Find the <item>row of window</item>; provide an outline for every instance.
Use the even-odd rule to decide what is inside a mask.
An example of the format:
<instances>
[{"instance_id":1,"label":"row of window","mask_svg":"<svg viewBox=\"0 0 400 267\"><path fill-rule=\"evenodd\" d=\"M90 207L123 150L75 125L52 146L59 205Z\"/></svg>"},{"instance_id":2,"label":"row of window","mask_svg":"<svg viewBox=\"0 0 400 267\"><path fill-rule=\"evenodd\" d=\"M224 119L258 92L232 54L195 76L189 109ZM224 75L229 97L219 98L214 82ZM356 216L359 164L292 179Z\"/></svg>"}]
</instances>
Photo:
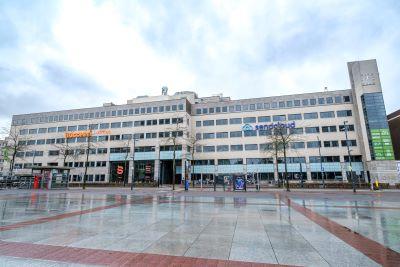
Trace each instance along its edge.
<instances>
[{"instance_id":1,"label":"row of window","mask_svg":"<svg viewBox=\"0 0 400 267\"><path fill-rule=\"evenodd\" d=\"M217 138L217 139L230 137L231 138L249 137L256 136L265 136L272 135L272 130L259 130L237 131L209 133L196 133L196 140L205 139L212 139ZM302 134L304 133L309 134L320 133L320 129L323 133L336 132L339 127L339 131L344 131L344 126L340 124L337 128L337 126L307 127L304 128L300 127L299 128L281 129L284 131L289 131L290 134ZM354 125L346 125L349 132L350 131L354 131Z\"/></svg>"},{"instance_id":2,"label":"row of window","mask_svg":"<svg viewBox=\"0 0 400 267\"><path fill-rule=\"evenodd\" d=\"M107 162L105 161L88 161L86 165L88 166L86 167L105 167L107 166ZM76 168L80 167L84 167L85 166L85 162L65 162L64 167L74 167Z\"/></svg>"},{"instance_id":3,"label":"row of window","mask_svg":"<svg viewBox=\"0 0 400 267\"><path fill-rule=\"evenodd\" d=\"M105 174L87 174L86 177L86 181L89 182L104 182L105 180ZM70 175L70 182L81 182L83 176L79 175Z\"/></svg>"},{"instance_id":4,"label":"row of window","mask_svg":"<svg viewBox=\"0 0 400 267\"><path fill-rule=\"evenodd\" d=\"M259 122L257 123L271 122L271 116L261 116L257 117L250 117L238 118L222 119L212 120L196 121L196 127L207 126L222 125L226 125L231 124L229 125L248 123L254 123ZM296 114L280 115L272 115L272 121L275 122L299 120L306 119L304 120L314 119L318 119L318 112L312 112L310 113L306 113L302 114L300 113ZM341 110L337 112L337 117L345 117L352 116L352 110ZM335 118L335 114L334 111L329 111L325 112L320 112L320 118Z\"/></svg>"},{"instance_id":5,"label":"row of window","mask_svg":"<svg viewBox=\"0 0 400 267\"><path fill-rule=\"evenodd\" d=\"M196 115L205 114L223 113L232 112L237 112L253 110L276 109L285 108L314 106L319 105L331 104L336 103L336 104L343 103L351 103L351 96L334 96L336 97L316 98L298 100L294 100L282 101L267 103L260 103L237 105L211 107L207 108L196 108Z\"/></svg>"},{"instance_id":6,"label":"row of window","mask_svg":"<svg viewBox=\"0 0 400 267\"><path fill-rule=\"evenodd\" d=\"M249 165L258 164L274 164L274 158L246 158L244 162L243 158L233 158L231 159L223 159L213 160L215 159L201 160L195 160L193 165L198 166L215 165L216 160L217 162L218 165L243 165L245 163ZM309 163L317 163L324 162L329 163L336 162L340 162L340 156L309 156ZM286 163L292 164L297 163L306 163L306 157L286 157ZM350 158L352 162L362 162L362 155L351 155ZM279 156L276 162L281 164L285 162L285 158ZM349 156L344 156L344 162L349 162Z\"/></svg>"},{"instance_id":7,"label":"row of window","mask_svg":"<svg viewBox=\"0 0 400 267\"><path fill-rule=\"evenodd\" d=\"M44 128L24 129L20 129L20 135L35 134L40 134L60 132L69 132L89 130L108 129L124 128L145 126L160 125L165 125L172 124L183 123L183 117L173 118L148 120L132 121L119 122L105 123L84 125L64 126Z\"/></svg>"},{"instance_id":8,"label":"row of window","mask_svg":"<svg viewBox=\"0 0 400 267\"><path fill-rule=\"evenodd\" d=\"M48 116L36 117L28 119L24 118L20 119L16 119L13 121L13 125L21 125L43 123L60 122L65 121L69 121L100 118L128 116L142 114L160 113L169 112L184 111L184 104L178 104L176 105L159 106L149 107L145 107L130 109L125 109L102 111L96 112L78 113L72 114L52 115Z\"/></svg>"},{"instance_id":9,"label":"row of window","mask_svg":"<svg viewBox=\"0 0 400 267\"><path fill-rule=\"evenodd\" d=\"M239 151L252 151L257 150L264 151L273 149L272 143L265 143L260 145L256 144L249 144L241 145L243 144L229 145L223 145L211 146L213 145L196 146L196 152L201 152L205 153L210 152L225 152L232 151L230 152ZM322 144L318 141L310 141L308 142L291 142L288 146L292 149L302 149L306 148L317 148ZM347 147L347 143L350 146L357 146L356 140L341 140L341 147ZM335 140L333 141L324 141L323 143L324 147L339 147L339 142Z\"/></svg>"}]
</instances>

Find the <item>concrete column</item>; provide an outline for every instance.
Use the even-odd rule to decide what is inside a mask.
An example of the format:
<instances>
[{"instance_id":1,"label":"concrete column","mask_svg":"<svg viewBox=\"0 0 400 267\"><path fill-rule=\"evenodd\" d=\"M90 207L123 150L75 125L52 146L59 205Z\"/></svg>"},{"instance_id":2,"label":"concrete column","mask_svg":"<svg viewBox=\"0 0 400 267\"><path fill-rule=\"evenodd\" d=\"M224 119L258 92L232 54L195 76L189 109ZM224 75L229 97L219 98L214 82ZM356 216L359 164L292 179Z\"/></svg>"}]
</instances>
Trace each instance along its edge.
<instances>
[{"instance_id":1,"label":"concrete column","mask_svg":"<svg viewBox=\"0 0 400 267\"><path fill-rule=\"evenodd\" d=\"M128 183L131 183L132 182L133 166L133 161L131 158L129 161L128 179Z\"/></svg>"},{"instance_id":2,"label":"concrete column","mask_svg":"<svg viewBox=\"0 0 400 267\"><path fill-rule=\"evenodd\" d=\"M156 158L154 162L154 180L156 181L160 181L161 177L160 168L161 170L160 161L160 146L158 143L155 148Z\"/></svg>"},{"instance_id":3,"label":"concrete column","mask_svg":"<svg viewBox=\"0 0 400 267\"><path fill-rule=\"evenodd\" d=\"M279 177L278 172L278 167L277 163L276 158L273 158L274 174L274 180L277 181L278 181Z\"/></svg>"},{"instance_id":4,"label":"concrete column","mask_svg":"<svg viewBox=\"0 0 400 267\"><path fill-rule=\"evenodd\" d=\"M307 181L311 181L312 179L311 174L311 170L310 163L308 159L308 157L306 157L306 167L307 177Z\"/></svg>"}]
</instances>

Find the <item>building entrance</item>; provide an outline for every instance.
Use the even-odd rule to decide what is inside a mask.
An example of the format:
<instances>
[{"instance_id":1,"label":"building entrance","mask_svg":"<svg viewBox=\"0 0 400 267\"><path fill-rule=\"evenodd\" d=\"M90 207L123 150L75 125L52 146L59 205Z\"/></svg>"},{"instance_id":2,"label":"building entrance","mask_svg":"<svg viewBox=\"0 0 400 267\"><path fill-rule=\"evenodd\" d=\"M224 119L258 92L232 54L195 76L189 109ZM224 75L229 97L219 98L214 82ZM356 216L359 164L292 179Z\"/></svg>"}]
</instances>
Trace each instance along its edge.
<instances>
[{"instance_id":1,"label":"building entrance","mask_svg":"<svg viewBox=\"0 0 400 267\"><path fill-rule=\"evenodd\" d=\"M172 184L173 168L173 160L164 160L160 161L160 184ZM176 171L175 180L175 184L180 184L181 182L181 174L177 174L179 173ZM181 161L179 160L177 160L175 161L176 167L181 166Z\"/></svg>"}]
</instances>

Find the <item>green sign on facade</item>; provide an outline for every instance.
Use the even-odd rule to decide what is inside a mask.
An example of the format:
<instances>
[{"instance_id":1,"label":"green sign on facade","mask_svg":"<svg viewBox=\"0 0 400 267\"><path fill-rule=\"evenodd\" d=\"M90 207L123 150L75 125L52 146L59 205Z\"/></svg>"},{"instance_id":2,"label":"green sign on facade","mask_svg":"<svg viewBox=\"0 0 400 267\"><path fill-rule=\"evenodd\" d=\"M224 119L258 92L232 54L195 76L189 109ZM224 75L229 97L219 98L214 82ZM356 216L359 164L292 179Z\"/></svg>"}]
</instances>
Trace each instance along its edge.
<instances>
[{"instance_id":1,"label":"green sign on facade","mask_svg":"<svg viewBox=\"0 0 400 267\"><path fill-rule=\"evenodd\" d=\"M371 133L372 145L374 152L376 161L377 160L394 160L394 155L390 134L389 129L371 129Z\"/></svg>"}]
</instances>

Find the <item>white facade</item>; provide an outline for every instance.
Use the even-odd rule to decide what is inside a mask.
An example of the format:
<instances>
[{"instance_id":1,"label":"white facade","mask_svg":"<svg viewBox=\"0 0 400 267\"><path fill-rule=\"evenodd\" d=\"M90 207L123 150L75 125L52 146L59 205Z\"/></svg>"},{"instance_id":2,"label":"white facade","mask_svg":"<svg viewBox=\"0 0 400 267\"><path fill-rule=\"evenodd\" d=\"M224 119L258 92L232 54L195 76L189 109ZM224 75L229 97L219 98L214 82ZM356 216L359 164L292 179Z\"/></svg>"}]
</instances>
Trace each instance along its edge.
<instances>
[{"instance_id":1,"label":"white facade","mask_svg":"<svg viewBox=\"0 0 400 267\"><path fill-rule=\"evenodd\" d=\"M382 94L375 60L348 63L352 89L282 96L235 100L219 95L200 99L194 92L181 92L171 96L142 97L130 100L124 105L116 105L109 103L101 107L20 115L13 116L13 127L17 127L22 142L27 142L25 152L19 153L15 163L15 173L30 173L31 164L52 165L64 166L62 157L55 152L65 140L66 132L80 132L92 128L93 137L92 154L90 154L88 172L88 181L102 183L114 180L114 162L129 164L128 183L132 178L132 156L137 164L141 162L151 170L151 178L155 180L165 180L166 167L161 166L172 159L171 139L165 136L177 131L177 144L183 147L176 154L176 158L181 160L176 172L181 175L185 172L186 160L190 160L192 156L191 149L196 150L193 154L195 162L193 169L196 179L200 176L211 177L238 174L257 174L263 179L277 180L283 171L282 155L278 155L278 164L272 152L264 148L270 141L266 131L244 131L243 126L254 128L275 123L294 123L297 133L287 154L288 169L291 179L296 180L300 171L310 181L321 179L321 170L328 181L348 180L349 168L345 132L341 130L345 121L349 125L348 138L351 144L352 171L360 179L376 178L392 184L398 182L396 166L387 147L382 148L383 157L375 141L372 147L370 130L373 123L373 110L365 109L363 105L369 105L367 94ZM86 155L67 157L66 165L74 168L71 172L71 182L78 182L84 170L83 165ZM85 144L85 138L69 139L71 149L79 149ZM133 133L137 141L128 140ZM320 154L318 140L321 140ZM197 137L198 142L190 142ZM130 147L129 151L121 148ZM140 173L134 175L139 179Z\"/></svg>"}]
</instances>

